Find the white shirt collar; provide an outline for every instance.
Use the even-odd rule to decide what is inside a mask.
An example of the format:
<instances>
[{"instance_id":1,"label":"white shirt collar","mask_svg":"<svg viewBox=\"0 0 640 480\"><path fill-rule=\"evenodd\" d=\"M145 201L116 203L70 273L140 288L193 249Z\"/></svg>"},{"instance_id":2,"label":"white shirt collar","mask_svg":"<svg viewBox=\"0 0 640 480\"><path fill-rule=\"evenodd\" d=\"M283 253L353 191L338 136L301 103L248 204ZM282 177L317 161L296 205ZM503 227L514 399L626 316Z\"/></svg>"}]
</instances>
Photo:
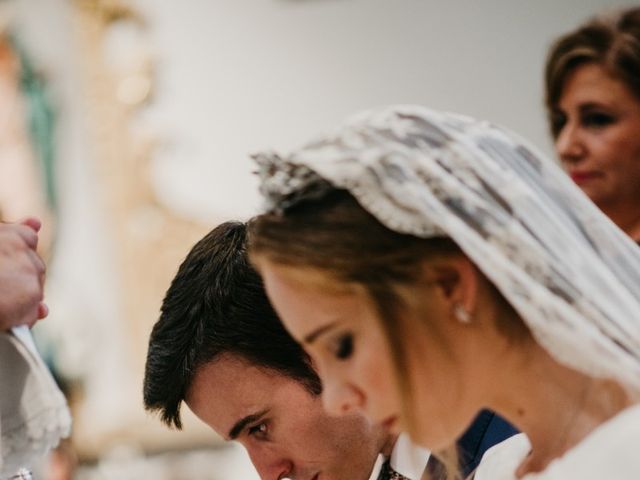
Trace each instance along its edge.
<instances>
[{"instance_id":1,"label":"white shirt collar","mask_svg":"<svg viewBox=\"0 0 640 480\"><path fill-rule=\"evenodd\" d=\"M374 465L373 469L369 478L369 480L377 480L380 474L383 465L385 460L384 456L381 454L379 454Z\"/></svg>"},{"instance_id":2,"label":"white shirt collar","mask_svg":"<svg viewBox=\"0 0 640 480\"><path fill-rule=\"evenodd\" d=\"M391 453L390 462L391 467L397 472L411 480L420 480L426 468L430 455L429 451L421 447L414 445L407 434L404 433L399 435ZM377 480L386 458L379 454L371 474L368 480Z\"/></svg>"}]
</instances>

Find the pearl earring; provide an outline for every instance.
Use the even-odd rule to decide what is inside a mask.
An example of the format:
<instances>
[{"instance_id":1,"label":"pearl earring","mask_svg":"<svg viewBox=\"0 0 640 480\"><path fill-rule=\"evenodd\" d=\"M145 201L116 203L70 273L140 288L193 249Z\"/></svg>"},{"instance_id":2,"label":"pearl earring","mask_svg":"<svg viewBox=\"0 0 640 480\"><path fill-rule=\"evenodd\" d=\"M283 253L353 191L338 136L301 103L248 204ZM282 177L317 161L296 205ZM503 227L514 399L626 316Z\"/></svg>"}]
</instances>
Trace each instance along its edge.
<instances>
[{"instance_id":1,"label":"pearl earring","mask_svg":"<svg viewBox=\"0 0 640 480\"><path fill-rule=\"evenodd\" d=\"M453 313L455 318L461 323L468 324L472 322L472 317L470 313L464 308L462 304L456 303L453 308Z\"/></svg>"}]
</instances>

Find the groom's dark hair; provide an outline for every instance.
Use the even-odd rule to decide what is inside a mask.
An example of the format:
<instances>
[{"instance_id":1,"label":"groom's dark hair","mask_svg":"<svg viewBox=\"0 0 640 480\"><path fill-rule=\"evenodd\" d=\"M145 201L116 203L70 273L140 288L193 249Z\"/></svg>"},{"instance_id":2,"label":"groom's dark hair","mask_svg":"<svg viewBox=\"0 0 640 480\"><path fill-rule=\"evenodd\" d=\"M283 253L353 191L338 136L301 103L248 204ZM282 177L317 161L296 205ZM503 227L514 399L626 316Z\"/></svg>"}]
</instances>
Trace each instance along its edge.
<instances>
[{"instance_id":1,"label":"groom's dark hair","mask_svg":"<svg viewBox=\"0 0 640 480\"><path fill-rule=\"evenodd\" d=\"M321 393L321 383L306 353L287 333L269 302L261 278L249 263L247 256L247 225L240 222L227 222L215 228L195 245L182 263L165 296L160 316L151 333L145 370L144 387L144 405L147 410L159 413L163 422L169 426L181 429L180 407L198 369L204 365L214 361L222 354L236 354L254 364L270 369L301 382L311 393L317 395Z\"/></svg>"}]
</instances>

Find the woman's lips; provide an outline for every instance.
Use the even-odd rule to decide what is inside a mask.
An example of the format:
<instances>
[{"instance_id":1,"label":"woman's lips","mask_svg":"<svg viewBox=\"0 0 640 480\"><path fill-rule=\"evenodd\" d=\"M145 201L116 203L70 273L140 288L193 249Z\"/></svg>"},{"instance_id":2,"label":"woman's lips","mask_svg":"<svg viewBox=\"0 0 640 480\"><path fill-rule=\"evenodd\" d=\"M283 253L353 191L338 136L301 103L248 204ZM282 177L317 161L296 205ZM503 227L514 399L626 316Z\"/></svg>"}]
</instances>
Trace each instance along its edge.
<instances>
[{"instance_id":1,"label":"woman's lips","mask_svg":"<svg viewBox=\"0 0 640 480\"><path fill-rule=\"evenodd\" d=\"M593 180L602 177L602 175L600 172L590 171L585 172L579 171L573 171L569 173L571 178L576 184L582 184Z\"/></svg>"}]
</instances>

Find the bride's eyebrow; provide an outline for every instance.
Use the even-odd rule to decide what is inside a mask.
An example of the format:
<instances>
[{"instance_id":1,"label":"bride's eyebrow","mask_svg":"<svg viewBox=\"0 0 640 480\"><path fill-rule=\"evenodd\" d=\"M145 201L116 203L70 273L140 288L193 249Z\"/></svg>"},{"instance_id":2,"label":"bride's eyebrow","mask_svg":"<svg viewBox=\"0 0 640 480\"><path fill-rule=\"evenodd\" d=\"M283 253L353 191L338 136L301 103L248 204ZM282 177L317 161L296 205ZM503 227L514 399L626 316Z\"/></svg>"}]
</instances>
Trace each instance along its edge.
<instances>
[{"instance_id":1,"label":"bride's eyebrow","mask_svg":"<svg viewBox=\"0 0 640 480\"><path fill-rule=\"evenodd\" d=\"M309 345L318 339L322 335L326 333L335 327L339 323L338 319L329 323L319 327L310 333L303 337L303 343Z\"/></svg>"}]
</instances>

